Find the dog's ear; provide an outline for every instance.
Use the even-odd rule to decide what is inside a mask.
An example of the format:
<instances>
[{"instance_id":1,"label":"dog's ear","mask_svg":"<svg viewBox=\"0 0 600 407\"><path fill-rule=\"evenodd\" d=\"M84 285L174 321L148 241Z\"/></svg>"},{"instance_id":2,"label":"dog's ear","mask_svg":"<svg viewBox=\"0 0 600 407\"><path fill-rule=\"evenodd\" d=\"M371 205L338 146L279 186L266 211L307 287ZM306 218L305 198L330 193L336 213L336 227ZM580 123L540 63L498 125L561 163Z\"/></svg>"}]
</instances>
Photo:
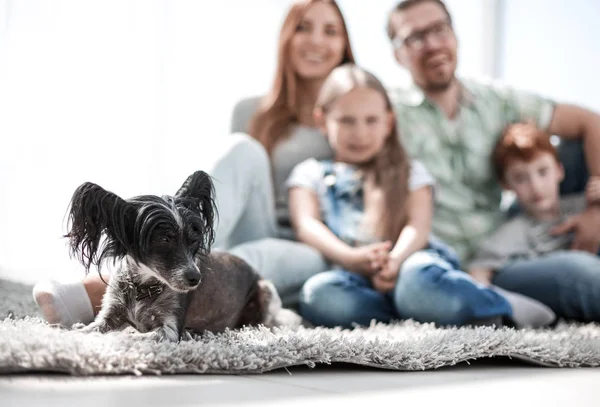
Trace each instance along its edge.
<instances>
[{"instance_id":1,"label":"dog's ear","mask_svg":"<svg viewBox=\"0 0 600 407\"><path fill-rule=\"evenodd\" d=\"M121 256L125 254L126 248L130 244L126 228L126 218L128 211L132 210L126 201L114 194L93 183L88 182L79 186L74 193L70 202L69 219L69 230L66 236L69 240L71 255L76 257L84 265L87 273L92 264L99 265L105 255ZM99 251L102 234L106 234L109 239L106 246L106 250Z\"/></svg>"},{"instance_id":2,"label":"dog's ear","mask_svg":"<svg viewBox=\"0 0 600 407\"><path fill-rule=\"evenodd\" d=\"M204 234L206 243L210 247L214 240L214 219L217 214L217 211L214 200L214 186L211 178L205 171L197 171L189 176L175 195L175 198L181 200L189 208L195 211L201 215L204 221Z\"/></svg>"},{"instance_id":3,"label":"dog's ear","mask_svg":"<svg viewBox=\"0 0 600 407\"><path fill-rule=\"evenodd\" d=\"M175 197L189 197L201 199L206 196L212 197L214 190L213 184L210 176L205 171L196 171L187 178L175 195Z\"/></svg>"}]
</instances>

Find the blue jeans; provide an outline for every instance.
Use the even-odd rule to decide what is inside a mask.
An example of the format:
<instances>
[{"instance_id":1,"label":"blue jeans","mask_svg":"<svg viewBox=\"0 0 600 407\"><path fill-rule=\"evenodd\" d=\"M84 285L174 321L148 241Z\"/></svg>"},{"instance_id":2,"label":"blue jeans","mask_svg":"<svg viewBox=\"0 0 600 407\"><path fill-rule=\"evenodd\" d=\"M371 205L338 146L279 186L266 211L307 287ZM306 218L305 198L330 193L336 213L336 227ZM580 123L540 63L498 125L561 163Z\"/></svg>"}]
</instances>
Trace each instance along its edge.
<instances>
[{"instance_id":1,"label":"blue jeans","mask_svg":"<svg viewBox=\"0 0 600 407\"><path fill-rule=\"evenodd\" d=\"M585 322L600 321L600 258L587 252L569 251L560 251L538 259L526 261L519 261L507 266L496 274L493 281L495 285L510 291L516 292L537 300L551 308L558 317Z\"/></svg>"},{"instance_id":2,"label":"blue jeans","mask_svg":"<svg viewBox=\"0 0 600 407\"><path fill-rule=\"evenodd\" d=\"M462 325L477 320L499 316L511 317L512 313L511 306L504 297L496 292L477 283L467 274L460 270L456 255L445 245L435 242L428 248L412 254L402 265L397 283L392 292L384 294L375 290L368 279L354 273L343 270L333 270L321 273L310 278L305 284L300 294L299 309L300 314L313 324L330 327L339 326L349 328L356 324L366 326L374 319L379 322L388 322L394 319L413 319L420 322L433 322L440 325Z\"/></svg>"},{"instance_id":3,"label":"blue jeans","mask_svg":"<svg viewBox=\"0 0 600 407\"><path fill-rule=\"evenodd\" d=\"M516 262L507 266L496 274L493 283L502 288L525 295L538 300L548 306L560 317L581 321L600 321L600 259L592 254L581 252L558 252L543 258L533 260ZM559 155L565 169L565 177L560 186L561 195L580 193L584 191L589 176L588 174L582 141L562 141L559 147ZM518 206L514 205L509 211L509 216L519 212Z\"/></svg>"}]
</instances>

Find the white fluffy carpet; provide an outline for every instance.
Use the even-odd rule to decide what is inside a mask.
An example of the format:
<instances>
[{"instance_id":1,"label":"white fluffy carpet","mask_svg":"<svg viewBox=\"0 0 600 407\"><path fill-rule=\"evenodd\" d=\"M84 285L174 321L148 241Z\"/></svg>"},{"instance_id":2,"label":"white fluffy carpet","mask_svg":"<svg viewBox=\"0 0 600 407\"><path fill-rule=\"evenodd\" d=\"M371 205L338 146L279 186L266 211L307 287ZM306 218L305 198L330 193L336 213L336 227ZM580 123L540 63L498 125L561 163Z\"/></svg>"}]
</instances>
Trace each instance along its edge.
<instances>
[{"instance_id":1,"label":"white fluffy carpet","mask_svg":"<svg viewBox=\"0 0 600 407\"><path fill-rule=\"evenodd\" d=\"M60 372L73 375L205 373L238 374L258 373L295 365L343 362L393 370L422 370L454 365L463 361L502 356L525 360L545 366L567 367L600 366L600 325L594 324L583 325L561 324L555 329L535 331L485 328L440 329L428 324L418 324L410 321L387 325L377 323L365 329L345 330L320 328L280 329L251 328L214 335L190 338L180 343L159 343L136 339L124 332L102 334L85 334L51 327L41 320L31 297L31 286L0 280L0 373L35 372Z\"/></svg>"}]
</instances>

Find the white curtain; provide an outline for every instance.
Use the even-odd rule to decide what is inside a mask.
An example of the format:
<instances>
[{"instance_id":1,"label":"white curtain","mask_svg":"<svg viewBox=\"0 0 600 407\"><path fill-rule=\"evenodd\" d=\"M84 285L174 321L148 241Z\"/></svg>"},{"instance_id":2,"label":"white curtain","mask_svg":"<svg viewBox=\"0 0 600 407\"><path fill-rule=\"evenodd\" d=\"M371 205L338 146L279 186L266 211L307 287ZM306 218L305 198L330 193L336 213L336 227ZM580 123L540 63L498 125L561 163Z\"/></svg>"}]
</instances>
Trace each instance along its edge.
<instances>
[{"instance_id":1,"label":"white curtain","mask_svg":"<svg viewBox=\"0 0 600 407\"><path fill-rule=\"evenodd\" d=\"M226 0L222 1L166 0L0 0L0 276L32 282L45 275L84 275L81 267L69 257L64 237L67 205L75 187L86 181L94 182L126 198L140 194L174 193L187 175L210 164L227 137L232 106L243 96L263 94L271 83L276 57L277 34L291 0ZM341 0L340 4L348 22L358 61L392 86L402 74L393 60L385 34L386 13L396 1L382 0L368 3L361 0ZM465 8L461 0L453 0L450 4L460 25L462 70L469 73L480 73L479 42L481 26L471 15L480 13L482 1Z\"/></svg>"}]
</instances>

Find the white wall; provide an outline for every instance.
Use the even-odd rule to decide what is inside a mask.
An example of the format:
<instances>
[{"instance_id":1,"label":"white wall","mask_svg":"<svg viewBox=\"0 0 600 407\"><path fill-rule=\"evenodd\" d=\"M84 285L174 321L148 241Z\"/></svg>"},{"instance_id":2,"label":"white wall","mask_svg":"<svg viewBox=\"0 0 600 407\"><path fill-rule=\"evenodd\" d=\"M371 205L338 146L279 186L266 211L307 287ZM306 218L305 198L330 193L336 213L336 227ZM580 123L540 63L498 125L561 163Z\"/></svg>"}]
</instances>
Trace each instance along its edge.
<instances>
[{"instance_id":1,"label":"white wall","mask_svg":"<svg viewBox=\"0 0 600 407\"><path fill-rule=\"evenodd\" d=\"M580 104L600 112L600 82L599 78L600 66L600 0L504 0L505 13L501 67L500 74L505 81L521 88L535 91L559 101Z\"/></svg>"},{"instance_id":2,"label":"white wall","mask_svg":"<svg viewBox=\"0 0 600 407\"><path fill-rule=\"evenodd\" d=\"M65 214L71 194L84 181L95 182L124 197L148 193L173 193L188 174L211 163L227 134L231 110L236 100L244 96L264 93L269 87L274 69L277 35L290 0L230 0L226 1L166 0L0 0L0 275L32 282L45 275L84 275L80 266L69 259L65 239ZM341 0L340 4L347 19L358 62L379 75L386 84L393 85L400 80L402 73L393 60L385 29L387 11L395 4L395 0ZM486 28L480 18L487 0L450 0L449 5L454 15L460 40L460 72L470 74L484 74L482 31Z\"/></svg>"}]
</instances>

